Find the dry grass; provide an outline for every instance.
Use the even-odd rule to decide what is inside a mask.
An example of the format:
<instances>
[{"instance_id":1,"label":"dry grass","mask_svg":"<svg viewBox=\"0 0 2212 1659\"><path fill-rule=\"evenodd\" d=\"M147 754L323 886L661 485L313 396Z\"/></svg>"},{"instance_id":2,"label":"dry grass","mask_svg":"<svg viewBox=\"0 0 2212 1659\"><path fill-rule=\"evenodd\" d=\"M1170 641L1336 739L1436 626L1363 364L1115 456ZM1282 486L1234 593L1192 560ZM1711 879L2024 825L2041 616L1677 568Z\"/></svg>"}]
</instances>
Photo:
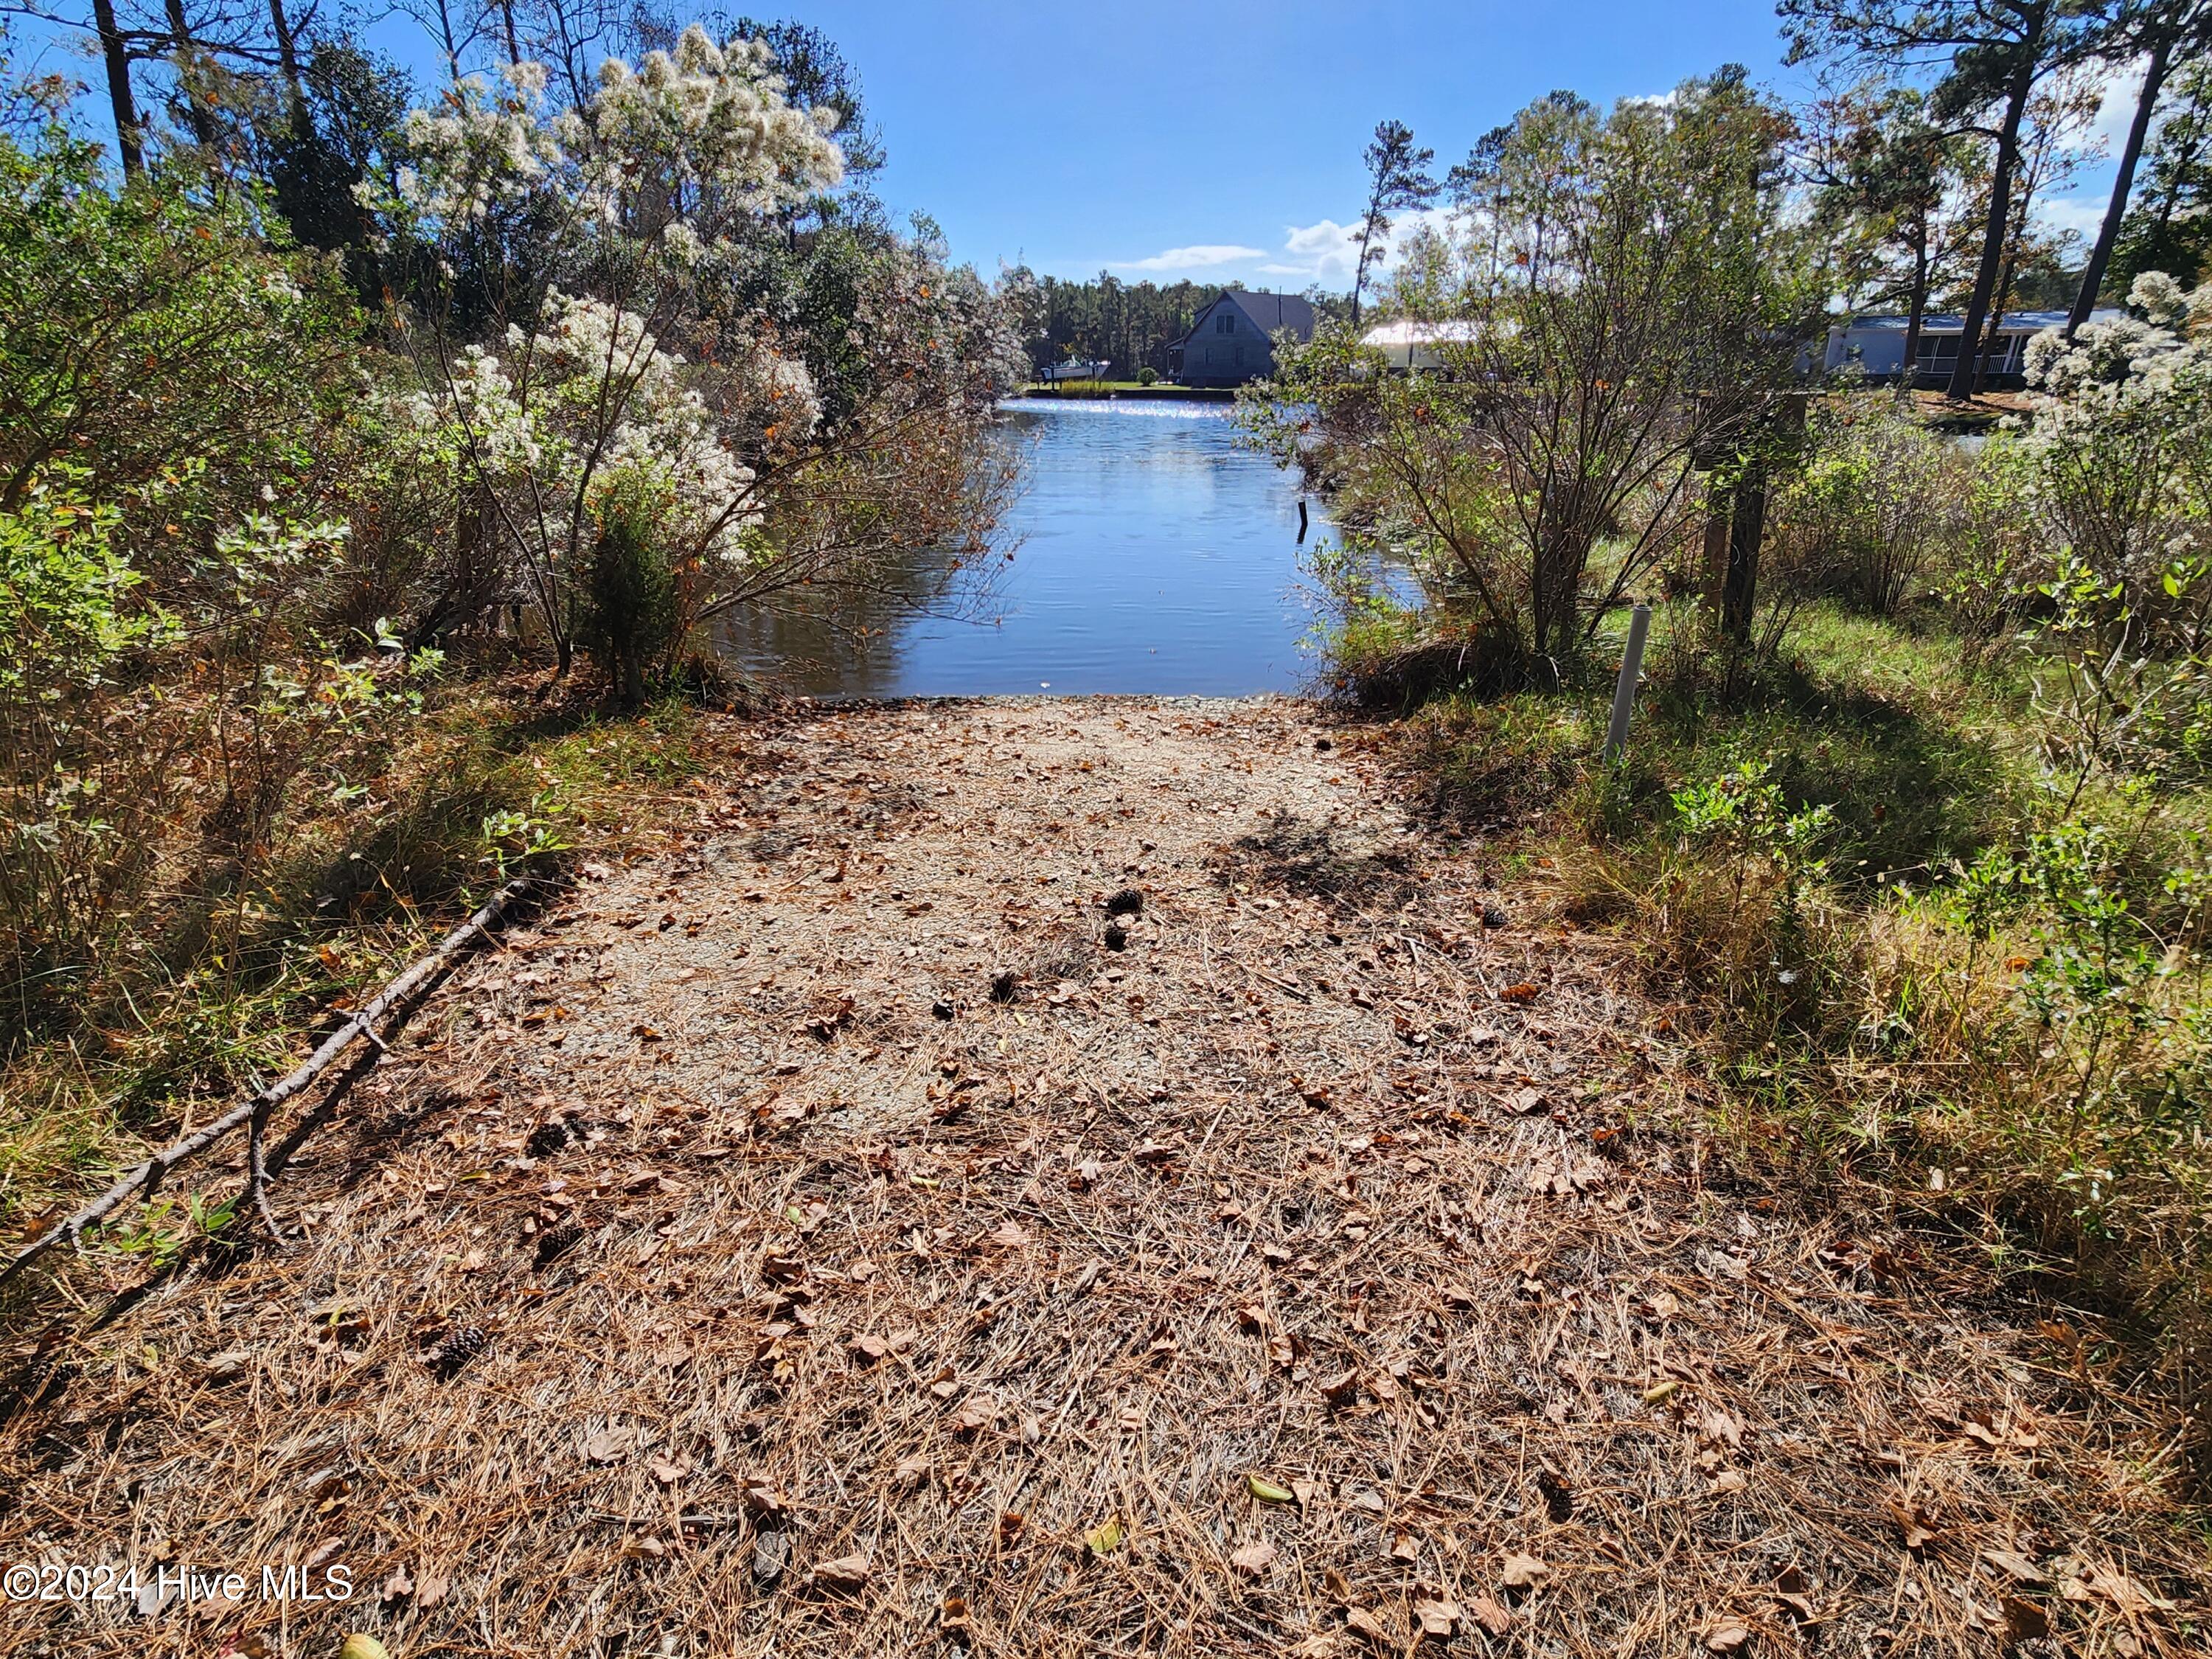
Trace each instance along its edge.
<instances>
[{"instance_id":1,"label":"dry grass","mask_svg":"<svg viewBox=\"0 0 2212 1659\"><path fill-rule=\"evenodd\" d=\"M1304 705L1084 702L937 705L790 720L666 826L667 852L599 878L442 995L277 1191L290 1248L189 1261L141 1297L130 1263L95 1261L53 1306L68 1361L0 1426L0 1561L343 1565L362 1592L352 1603L7 1608L0 1652L198 1656L237 1646L329 1655L345 1629L374 1630L400 1659L433 1654L1346 1654L1434 1643L1525 1655L1771 1652L2130 1654L2203 1651L2204 1553L2160 1486L2176 1425L2110 1384L2093 1322L2036 1299L1957 1242L1741 1183L1702 1134L1692 1073L1602 942L1547 924L1402 817L1359 730L1327 727ZM1105 898L1130 884L1147 900L1123 951L1104 947ZM441 1363L471 1326L489 1340L465 1364Z\"/></svg>"}]
</instances>

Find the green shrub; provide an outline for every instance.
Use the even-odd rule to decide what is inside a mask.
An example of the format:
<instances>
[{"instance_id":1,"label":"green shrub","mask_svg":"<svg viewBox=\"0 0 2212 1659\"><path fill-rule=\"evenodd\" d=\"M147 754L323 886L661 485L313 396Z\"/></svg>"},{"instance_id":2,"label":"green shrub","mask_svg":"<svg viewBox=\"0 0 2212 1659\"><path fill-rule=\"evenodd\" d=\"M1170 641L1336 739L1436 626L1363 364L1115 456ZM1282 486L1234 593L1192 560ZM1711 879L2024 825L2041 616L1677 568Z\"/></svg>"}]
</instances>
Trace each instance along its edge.
<instances>
[{"instance_id":1,"label":"green shrub","mask_svg":"<svg viewBox=\"0 0 2212 1659\"><path fill-rule=\"evenodd\" d=\"M597 502L598 534L592 546L583 618L577 635L632 708L644 703L650 683L665 674L678 640L680 611L675 577L668 564L664 539L667 492L656 482L635 469L620 474Z\"/></svg>"},{"instance_id":2,"label":"green shrub","mask_svg":"<svg viewBox=\"0 0 2212 1659\"><path fill-rule=\"evenodd\" d=\"M1895 614L1960 540L1964 477L1973 465L1884 396L1856 396L1834 400L1818 410L1810 423L1809 453L1805 463L1777 493L1771 535L1778 544L1768 556L1818 591L1844 596L1880 615Z\"/></svg>"}]
</instances>

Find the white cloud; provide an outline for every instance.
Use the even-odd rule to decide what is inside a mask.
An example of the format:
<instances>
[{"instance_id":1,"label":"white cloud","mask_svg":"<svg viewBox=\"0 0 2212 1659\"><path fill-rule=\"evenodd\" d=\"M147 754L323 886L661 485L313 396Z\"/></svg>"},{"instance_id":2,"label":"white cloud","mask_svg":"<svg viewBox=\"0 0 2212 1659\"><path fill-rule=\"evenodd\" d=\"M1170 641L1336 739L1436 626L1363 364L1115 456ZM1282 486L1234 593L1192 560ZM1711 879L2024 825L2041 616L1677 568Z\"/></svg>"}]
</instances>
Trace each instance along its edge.
<instances>
[{"instance_id":1,"label":"white cloud","mask_svg":"<svg viewBox=\"0 0 2212 1659\"><path fill-rule=\"evenodd\" d=\"M1116 269L1146 271L1172 271L1205 269L1268 257L1265 250L1237 245L1200 245L1165 250L1161 253L1139 259L1114 262Z\"/></svg>"},{"instance_id":2,"label":"white cloud","mask_svg":"<svg viewBox=\"0 0 2212 1659\"><path fill-rule=\"evenodd\" d=\"M2093 242L2099 233L2109 199L2102 194L2093 197L2080 196L2043 199L2035 204L2033 213L2039 224L2045 229L2057 233L2075 232L2086 242Z\"/></svg>"},{"instance_id":3,"label":"white cloud","mask_svg":"<svg viewBox=\"0 0 2212 1659\"><path fill-rule=\"evenodd\" d=\"M2124 145L2148 67L2148 58L2141 58L2112 67L2101 82L2098 112L2077 147L2082 153L2100 155L2117 159Z\"/></svg>"},{"instance_id":4,"label":"white cloud","mask_svg":"<svg viewBox=\"0 0 2212 1659\"><path fill-rule=\"evenodd\" d=\"M1310 226L1286 228L1280 263L1266 268L1274 274L1304 276L1308 281L1347 288L1353 277L1358 255L1356 227L1325 218ZM1395 214L1383 263L1386 268L1397 264L1398 252L1415 229L1427 228L1443 232L1453 216L1449 209L1431 208Z\"/></svg>"},{"instance_id":5,"label":"white cloud","mask_svg":"<svg viewBox=\"0 0 2212 1659\"><path fill-rule=\"evenodd\" d=\"M1342 289L1350 288L1357 260L1356 225L1324 218L1306 225L1285 227L1283 240L1275 251L1237 244L1208 244L1169 249L1147 258L1108 262L1114 270L1152 274L1216 273L1278 279L1275 285L1296 288L1316 284ZM1395 265L1405 240L1419 227L1444 229L1452 215L1446 209L1425 209L1393 215L1393 229L1386 240L1385 267Z\"/></svg>"},{"instance_id":6,"label":"white cloud","mask_svg":"<svg viewBox=\"0 0 2212 1659\"><path fill-rule=\"evenodd\" d=\"M1289 270L1320 280L1327 276L1349 279L1357 255L1350 228L1329 218L1305 227L1286 227L1281 261Z\"/></svg>"}]
</instances>

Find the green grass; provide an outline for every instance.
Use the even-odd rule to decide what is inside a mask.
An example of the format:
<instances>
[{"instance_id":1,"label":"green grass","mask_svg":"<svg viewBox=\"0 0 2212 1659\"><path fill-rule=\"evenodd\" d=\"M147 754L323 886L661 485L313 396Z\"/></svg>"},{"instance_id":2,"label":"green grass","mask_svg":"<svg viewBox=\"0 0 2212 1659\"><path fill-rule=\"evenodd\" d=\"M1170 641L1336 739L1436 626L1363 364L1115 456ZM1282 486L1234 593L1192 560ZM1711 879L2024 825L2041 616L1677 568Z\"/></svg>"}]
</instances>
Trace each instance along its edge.
<instances>
[{"instance_id":1,"label":"green grass","mask_svg":"<svg viewBox=\"0 0 2212 1659\"><path fill-rule=\"evenodd\" d=\"M1826 608L1806 615L1783 654L1728 697L1695 655L1690 612L1670 608L1657 614L1622 769L1607 773L1600 757L1626 616L1608 619L1580 681L1560 691L1486 697L1461 691L1429 702L1410 723L1443 807L1464 817L1539 818L1551 829L1601 831L1615 841L1667 829L1674 791L1713 780L1747 762L1766 763L1794 809L1827 805L1835 812L1849 860L1838 866L1849 880L1934 871L1974 855L2017 817L2029 779L2019 684L1965 674L1955 639L1934 626L1918 629ZM1390 651L1405 644L1404 624L1368 618L1352 641L1360 649Z\"/></svg>"},{"instance_id":2,"label":"green grass","mask_svg":"<svg viewBox=\"0 0 2212 1659\"><path fill-rule=\"evenodd\" d=\"M1033 384L1024 388L1021 395L1030 398L1093 398L1121 393L1137 393L1169 399L1193 398L1218 398L1223 394L1211 389L1182 387L1164 380L1149 385L1133 380L1078 380Z\"/></svg>"}]
</instances>

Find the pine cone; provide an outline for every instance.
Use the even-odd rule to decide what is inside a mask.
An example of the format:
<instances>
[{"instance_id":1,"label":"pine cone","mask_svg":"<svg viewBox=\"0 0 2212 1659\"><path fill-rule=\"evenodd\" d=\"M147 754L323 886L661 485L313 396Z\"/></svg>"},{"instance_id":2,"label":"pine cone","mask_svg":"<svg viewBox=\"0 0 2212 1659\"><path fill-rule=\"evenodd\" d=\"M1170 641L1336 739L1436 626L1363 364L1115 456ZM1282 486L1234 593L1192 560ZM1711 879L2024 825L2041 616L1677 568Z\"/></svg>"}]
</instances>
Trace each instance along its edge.
<instances>
[{"instance_id":1,"label":"pine cone","mask_svg":"<svg viewBox=\"0 0 2212 1659\"><path fill-rule=\"evenodd\" d=\"M1104 931L1103 942L1109 950L1117 951L1124 951L1129 936L1127 928L1118 921L1109 921Z\"/></svg>"},{"instance_id":2,"label":"pine cone","mask_svg":"<svg viewBox=\"0 0 2212 1659\"><path fill-rule=\"evenodd\" d=\"M432 1368L441 1381L450 1380L489 1346L491 1338L483 1328L472 1325L463 1325L453 1328L432 1359Z\"/></svg>"},{"instance_id":3,"label":"pine cone","mask_svg":"<svg viewBox=\"0 0 2212 1659\"><path fill-rule=\"evenodd\" d=\"M534 1258L534 1266L541 1270L571 1250L585 1237L585 1230L571 1222L554 1228L539 1236Z\"/></svg>"},{"instance_id":4,"label":"pine cone","mask_svg":"<svg viewBox=\"0 0 2212 1659\"><path fill-rule=\"evenodd\" d=\"M1141 890L1133 887L1125 887L1110 896L1105 903L1109 916L1128 915L1142 915L1145 906L1145 899Z\"/></svg>"},{"instance_id":5,"label":"pine cone","mask_svg":"<svg viewBox=\"0 0 2212 1659\"><path fill-rule=\"evenodd\" d=\"M34 1404L49 1395L59 1392L74 1376L75 1367L66 1356L58 1352L38 1355L27 1363L17 1376L16 1390L20 1401L26 1405Z\"/></svg>"}]
</instances>

